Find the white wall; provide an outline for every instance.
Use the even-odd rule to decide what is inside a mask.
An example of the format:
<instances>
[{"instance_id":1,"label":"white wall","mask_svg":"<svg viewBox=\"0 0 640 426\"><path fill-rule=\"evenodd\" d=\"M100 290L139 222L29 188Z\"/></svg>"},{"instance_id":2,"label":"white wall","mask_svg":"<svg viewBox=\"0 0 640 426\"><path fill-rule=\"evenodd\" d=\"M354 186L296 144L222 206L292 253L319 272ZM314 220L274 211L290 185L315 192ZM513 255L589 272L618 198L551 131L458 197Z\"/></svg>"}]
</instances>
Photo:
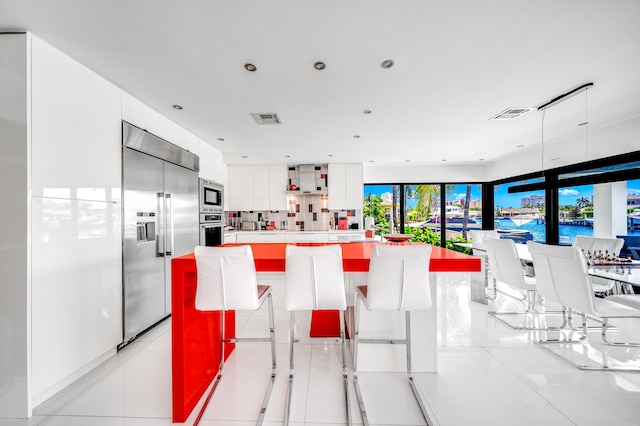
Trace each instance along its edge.
<instances>
[{"instance_id":1,"label":"white wall","mask_svg":"<svg viewBox=\"0 0 640 426\"><path fill-rule=\"evenodd\" d=\"M427 166L425 165L396 165L392 166L370 165L365 164L363 167L363 180L365 184L388 183L438 183L442 182L453 183L481 182L486 180L486 165Z\"/></svg>"},{"instance_id":2,"label":"white wall","mask_svg":"<svg viewBox=\"0 0 640 426\"><path fill-rule=\"evenodd\" d=\"M0 39L0 99L0 200L0 236L0 340L0 417L25 417L31 410L29 394L30 380L30 316L28 300L29 295L28 278L28 249L29 203L25 195L28 187L27 100L28 81L27 76L28 62L27 35L2 35Z\"/></svg>"}]
</instances>

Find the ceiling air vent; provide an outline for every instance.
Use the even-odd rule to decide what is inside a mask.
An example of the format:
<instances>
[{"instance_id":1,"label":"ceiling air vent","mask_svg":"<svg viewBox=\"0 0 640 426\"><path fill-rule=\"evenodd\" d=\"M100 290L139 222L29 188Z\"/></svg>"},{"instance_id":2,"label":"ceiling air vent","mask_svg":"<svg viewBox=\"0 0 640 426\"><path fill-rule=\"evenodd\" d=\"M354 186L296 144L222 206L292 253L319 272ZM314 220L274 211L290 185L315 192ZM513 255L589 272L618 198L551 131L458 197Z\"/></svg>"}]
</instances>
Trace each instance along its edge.
<instances>
[{"instance_id":1,"label":"ceiling air vent","mask_svg":"<svg viewBox=\"0 0 640 426\"><path fill-rule=\"evenodd\" d=\"M490 120L510 120L520 116L533 109L528 107L522 107L518 108L509 108L490 118Z\"/></svg>"},{"instance_id":2,"label":"ceiling air vent","mask_svg":"<svg viewBox=\"0 0 640 426\"><path fill-rule=\"evenodd\" d=\"M261 125L272 124L280 124L282 123L277 113L251 113L252 117L253 117L257 124Z\"/></svg>"}]
</instances>

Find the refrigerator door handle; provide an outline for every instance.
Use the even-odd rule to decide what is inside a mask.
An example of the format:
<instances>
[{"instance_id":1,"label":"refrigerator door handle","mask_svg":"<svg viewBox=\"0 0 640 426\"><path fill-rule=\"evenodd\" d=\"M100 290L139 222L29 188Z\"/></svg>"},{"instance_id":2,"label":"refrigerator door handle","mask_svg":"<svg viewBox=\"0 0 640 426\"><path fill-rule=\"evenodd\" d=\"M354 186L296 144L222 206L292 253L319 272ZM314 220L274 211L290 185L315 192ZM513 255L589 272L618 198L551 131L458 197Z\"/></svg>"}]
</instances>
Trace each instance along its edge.
<instances>
[{"instance_id":1,"label":"refrigerator door handle","mask_svg":"<svg viewBox=\"0 0 640 426\"><path fill-rule=\"evenodd\" d=\"M156 209L157 213L157 222L158 236L156 246L156 257L165 257L165 233L163 201L164 199L164 193L160 192L157 195L157 205Z\"/></svg>"},{"instance_id":2,"label":"refrigerator door handle","mask_svg":"<svg viewBox=\"0 0 640 426\"><path fill-rule=\"evenodd\" d=\"M174 237L173 239L174 230L173 215L173 211L172 194L168 193L165 196L165 204L166 226L165 230L166 234L166 250L165 252L167 256L171 256L174 249L173 245Z\"/></svg>"}]
</instances>

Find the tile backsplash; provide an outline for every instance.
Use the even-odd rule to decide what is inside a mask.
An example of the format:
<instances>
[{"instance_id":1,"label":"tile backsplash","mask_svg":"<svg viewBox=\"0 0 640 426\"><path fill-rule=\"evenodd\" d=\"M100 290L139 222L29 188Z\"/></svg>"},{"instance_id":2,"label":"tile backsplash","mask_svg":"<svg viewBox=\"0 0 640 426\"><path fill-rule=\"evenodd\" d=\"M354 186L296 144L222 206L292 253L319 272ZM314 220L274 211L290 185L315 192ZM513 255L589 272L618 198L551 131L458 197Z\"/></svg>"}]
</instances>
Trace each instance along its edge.
<instances>
[{"instance_id":1,"label":"tile backsplash","mask_svg":"<svg viewBox=\"0 0 640 426\"><path fill-rule=\"evenodd\" d=\"M270 211L231 211L225 212L226 219L225 224L240 230L240 223L244 221L257 221L261 219L266 222L274 222L276 230L303 231L326 231L338 228L338 218L347 218L350 227L357 225L359 230L363 229L362 222L362 210L329 210L327 196L316 194L297 194L288 196L288 210Z\"/></svg>"}]
</instances>

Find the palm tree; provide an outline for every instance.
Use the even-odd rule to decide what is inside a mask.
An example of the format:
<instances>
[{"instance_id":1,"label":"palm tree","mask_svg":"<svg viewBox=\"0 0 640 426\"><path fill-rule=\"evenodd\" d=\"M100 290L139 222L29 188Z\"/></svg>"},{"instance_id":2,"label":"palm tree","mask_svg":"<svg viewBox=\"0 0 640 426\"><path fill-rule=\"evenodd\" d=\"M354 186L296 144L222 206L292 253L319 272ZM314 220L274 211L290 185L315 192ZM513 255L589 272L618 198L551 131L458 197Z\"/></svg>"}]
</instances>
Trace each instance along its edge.
<instances>
[{"instance_id":1,"label":"palm tree","mask_svg":"<svg viewBox=\"0 0 640 426\"><path fill-rule=\"evenodd\" d=\"M417 200L416 210L418 211L418 216L428 219L431 212L437 203L437 198L440 194L440 185L416 185L413 193Z\"/></svg>"}]
</instances>

